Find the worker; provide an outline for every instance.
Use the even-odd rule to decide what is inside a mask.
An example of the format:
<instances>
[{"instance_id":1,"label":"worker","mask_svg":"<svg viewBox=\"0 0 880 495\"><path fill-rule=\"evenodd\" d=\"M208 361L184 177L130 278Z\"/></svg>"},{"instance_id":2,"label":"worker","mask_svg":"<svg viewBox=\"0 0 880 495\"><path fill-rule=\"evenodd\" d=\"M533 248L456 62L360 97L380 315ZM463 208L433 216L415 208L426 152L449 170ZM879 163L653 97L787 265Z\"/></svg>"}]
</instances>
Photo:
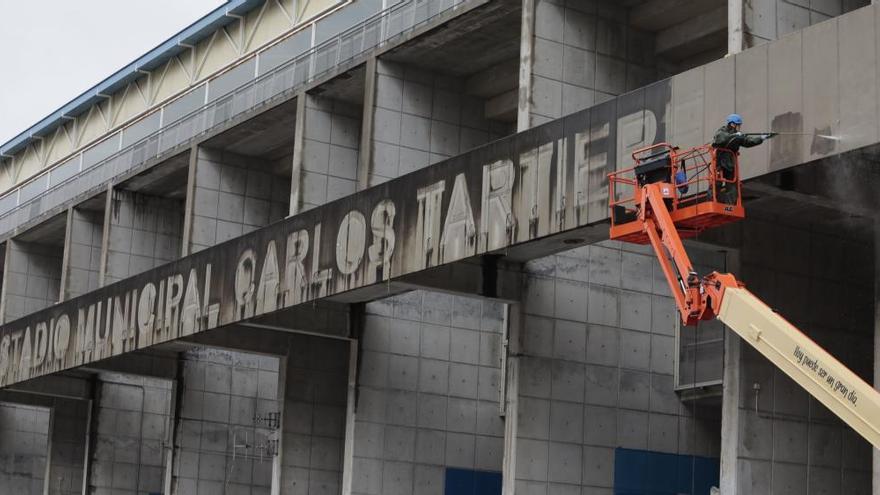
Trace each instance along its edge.
<instances>
[{"instance_id":1,"label":"worker","mask_svg":"<svg viewBox=\"0 0 880 495\"><path fill-rule=\"evenodd\" d=\"M759 134L745 134L740 131L743 121L740 114L729 114L725 125L716 131L711 145L716 149L716 160L717 166L723 178L728 181L734 181L736 177L735 158L739 153L740 147L752 147L762 144L765 140L775 136L775 133ZM722 182L716 187L719 201L731 204L736 204L737 192L735 182Z\"/></svg>"}]
</instances>

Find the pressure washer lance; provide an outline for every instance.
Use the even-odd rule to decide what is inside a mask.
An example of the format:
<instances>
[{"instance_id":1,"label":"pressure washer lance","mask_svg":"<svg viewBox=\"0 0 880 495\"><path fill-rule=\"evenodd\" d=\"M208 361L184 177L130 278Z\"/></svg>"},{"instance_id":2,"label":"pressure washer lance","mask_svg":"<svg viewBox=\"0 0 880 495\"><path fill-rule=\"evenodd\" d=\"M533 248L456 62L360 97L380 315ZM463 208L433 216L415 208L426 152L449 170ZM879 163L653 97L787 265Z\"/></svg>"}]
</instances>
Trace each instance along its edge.
<instances>
[{"instance_id":1,"label":"pressure washer lance","mask_svg":"<svg viewBox=\"0 0 880 495\"><path fill-rule=\"evenodd\" d=\"M778 135L799 136L813 136L815 137L833 140L840 140L840 138L835 136L828 135L815 133L803 132L769 132L765 133L747 133L743 135L750 136L767 136L768 139Z\"/></svg>"}]
</instances>

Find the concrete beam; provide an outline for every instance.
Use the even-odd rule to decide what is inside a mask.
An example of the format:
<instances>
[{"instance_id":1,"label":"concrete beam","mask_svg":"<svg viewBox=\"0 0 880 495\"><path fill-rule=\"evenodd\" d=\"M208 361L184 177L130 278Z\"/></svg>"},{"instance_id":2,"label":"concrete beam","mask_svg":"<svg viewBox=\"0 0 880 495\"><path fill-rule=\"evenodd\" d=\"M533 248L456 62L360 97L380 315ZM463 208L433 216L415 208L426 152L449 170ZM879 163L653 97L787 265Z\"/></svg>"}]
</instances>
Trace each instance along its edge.
<instances>
[{"instance_id":1,"label":"concrete beam","mask_svg":"<svg viewBox=\"0 0 880 495\"><path fill-rule=\"evenodd\" d=\"M519 59L512 59L496 65L474 75L467 79L465 85L465 92L470 95L487 98L514 90L518 88L519 63Z\"/></svg>"},{"instance_id":2,"label":"concrete beam","mask_svg":"<svg viewBox=\"0 0 880 495\"><path fill-rule=\"evenodd\" d=\"M786 199L817 207L849 214L866 218L872 218L876 215L876 211L869 209L857 204L849 203L839 200L834 200L814 195L791 190L786 190L761 182L749 182L745 184L744 190L771 197Z\"/></svg>"},{"instance_id":3,"label":"concrete beam","mask_svg":"<svg viewBox=\"0 0 880 495\"><path fill-rule=\"evenodd\" d=\"M640 29L648 31L660 31L673 26L685 23L696 23L695 17L721 7L726 7L727 3L725 0L651 0L633 8L630 12L628 19L631 26Z\"/></svg>"},{"instance_id":4,"label":"concrete beam","mask_svg":"<svg viewBox=\"0 0 880 495\"><path fill-rule=\"evenodd\" d=\"M92 385L90 380L86 376L70 374L65 373L45 376L12 386L5 389L7 391L53 397L58 397L87 400L92 398Z\"/></svg>"},{"instance_id":5,"label":"concrete beam","mask_svg":"<svg viewBox=\"0 0 880 495\"><path fill-rule=\"evenodd\" d=\"M150 350L141 352L134 352L93 363L81 369L98 372L111 372L172 380L176 379L177 354L168 350Z\"/></svg>"},{"instance_id":6,"label":"concrete beam","mask_svg":"<svg viewBox=\"0 0 880 495\"><path fill-rule=\"evenodd\" d=\"M514 303L521 300L522 277L520 265L503 262L493 256L484 256L475 261L462 262L445 265L408 276L402 277L400 281L392 284L399 288L434 290L468 296L477 296Z\"/></svg>"},{"instance_id":7,"label":"concrete beam","mask_svg":"<svg viewBox=\"0 0 880 495\"><path fill-rule=\"evenodd\" d=\"M495 120L506 122L515 122L517 117L517 113L519 98L519 92L516 88L507 92L494 97L486 101L484 111L485 118Z\"/></svg>"},{"instance_id":8,"label":"concrete beam","mask_svg":"<svg viewBox=\"0 0 880 495\"><path fill-rule=\"evenodd\" d=\"M655 48L656 53L666 55L672 55L678 58L684 58L689 55L702 52L709 49L718 35L726 33L728 26L728 10L727 6L720 6L674 26L665 29L657 34Z\"/></svg>"},{"instance_id":9,"label":"concrete beam","mask_svg":"<svg viewBox=\"0 0 880 495\"><path fill-rule=\"evenodd\" d=\"M237 352L241 352L277 356L287 356L290 346L290 334L302 334L327 338L349 340L347 336L327 334L306 331L291 327L286 327L271 325L245 323L231 326L203 334L198 334L185 340L194 344Z\"/></svg>"}]
</instances>

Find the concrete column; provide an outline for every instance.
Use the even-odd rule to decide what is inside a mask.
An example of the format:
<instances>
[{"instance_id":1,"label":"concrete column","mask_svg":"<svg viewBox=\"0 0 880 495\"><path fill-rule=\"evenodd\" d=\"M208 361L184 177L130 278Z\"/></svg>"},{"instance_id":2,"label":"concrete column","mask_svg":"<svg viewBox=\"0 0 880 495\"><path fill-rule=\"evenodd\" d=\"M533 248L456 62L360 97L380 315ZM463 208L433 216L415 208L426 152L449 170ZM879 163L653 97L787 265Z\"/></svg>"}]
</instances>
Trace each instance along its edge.
<instances>
[{"instance_id":1,"label":"concrete column","mask_svg":"<svg viewBox=\"0 0 880 495\"><path fill-rule=\"evenodd\" d=\"M728 0L728 54L732 55L743 51L744 40L743 31L744 33L743 10L743 0Z\"/></svg>"},{"instance_id":2,"label":"concrete column","mask_svg":"<svg viewBox=\"0 0 880 495\"><path fill-rule=\"evenodd\" d=\"M724 337L724 356L722 400L721 437L721 463L720 486L721 493L735 495L737 488L737 464L739 436L740 410L739 406L740 396L740 370L741 366L740 353L741 339L731 331L727 331ZM727 270L732 273L738 273L740 265L738 251L727 251Z\"/></svg>"},{"instance_id":3,"label":"concrete column","mask_svg":"<svg viewBox=\"0 0 880 495\"><path fill-rule=\"evenodd\" d=\"M345 439L343 457L342 495L350 495L352 491L353 467L354 457L357 386L358 354L359 342L351 339L349 349L349 358L348 383L346 413L345 430Z\"/></svg>"},{"instance_id":4,"label":"concrete column","mask_svg":"<svg viewBox=\"0 0 880 495\"><path fill-rule=\"evenodd\" d=\"M101 257L99 265L99 287L103 287L106 283L107 262L109 253L111 221L112 217L113 197L114 186L111 182L108 186L105 199L103 229L101 245Z\"/></svg>"},{"instance_id":5,"label":"concrete column","mask_svg":"<svg viewBox=\"0 0 880 495\"><path fill-rule=\"evenodd\" d=\"M184 211L184 220L181 247L181 257L189 255L191 251L191 244L193 224L193 216L195 196L196 176L196 168L199 150L198 145L194 145L190 150Z\"/></svg>"},{"instance_id":6,"label":"concrete column","mask_svg":"<svg viewBox=\"0 0 880 495\"><path fill-rule=\"evenodd\" d=\"M517 120L517 133L531 128L532 69L534 60L535 26L535 10L536 0L523 0L522 9L521 41L520 52L519 87L519 98Z\"/></svg>"},{"instance_id":7,"label":"concrete column","mask_svg":"<svg viewBox=\"0 0 880 495\"><path fill-rule=\"evenodd\" d=\"M270 490L271 495L282 495L282 481L284 445L283 436L283 427L276 431L276 454L273 459L271 486ZM287 383L287 376L288 356L279 357L279 370L276 395L279 398L284 397ZM282 419L284 416L284 400L278 400L278 413Z\"/></svg>"},{"instance_id":8,"label":"concrete column","mask_svg":"<svg viewBox=\"0 0 880 495\"><path fill-rule=\"evenodd\" d=\"M70 282L70 262L73 232L72 231L72 225L74 217L74 208L72 207L67 209L66 216L66 223L64 239L64 244L62 258L59 301L67 300L68 286Z\"/></svg>"},{"instance_id":9,"label":"concrete column","mask_svg":"<svg viewBox=\"0 0 880 495\"><path fill-rule=\"evenodd\" d=\"M880 220L875 220L874 229L874 270L875 274L874 295L874 384L875 388L880 389ZM873 473L872 478L872 493L875 495L880 495L880 450L874 448L873 453L872 469Z\"/></svg>"},{"instance_id":10,"label":"concrete column","mask_svg":"<svg viewBox=\"0 0 880 495\"><path fill-rule=\"evenodd\" d=\"M502 495L514 495L516 479L516 462L518 414L519 364L521 329L523 319L521 313L522 308L521 304L508 305L506 310L505 333L502 341L504 361L502 363L502 367L506 366L506 379L502 396L503 401L505 426L504 435L504 446L502 470L503 481L502 490Z\"/></svg>"},{"instance_id":11,"label":"concrete column","mask_svg":"<svg viewBox=\"0 0 880 495\"><path fill-rule=\"evenodd\" d=\"M363 110L360 143L360 150L357 174L357 190L362 190L369 187L369 178L373 168L373 139L374 119L376 108L376 96L377 60L374 56L366 61L365 80L365 86Z\"/></svg>"},{"instance_id":12,"label":"concrete column","mask_svg":"<svg viewBox=\"0 0 880 495\"><path fill-rule=\"evenodd\" d=\"M305 120L306 106L305 106L307 95L301 92L297 97L292 166L290 204L289 214L292 216L300 212L301 208L301 199L302 177L304 154Z\"/></svg>"}]
</instances>

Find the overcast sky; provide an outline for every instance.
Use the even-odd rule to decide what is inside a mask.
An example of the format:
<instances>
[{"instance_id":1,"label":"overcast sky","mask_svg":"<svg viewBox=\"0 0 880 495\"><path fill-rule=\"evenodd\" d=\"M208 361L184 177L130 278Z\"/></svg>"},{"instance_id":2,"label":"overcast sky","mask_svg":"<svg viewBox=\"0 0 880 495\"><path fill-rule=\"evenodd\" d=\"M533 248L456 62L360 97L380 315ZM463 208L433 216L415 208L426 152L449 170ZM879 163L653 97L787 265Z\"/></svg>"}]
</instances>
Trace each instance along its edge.
<instances>
[{"instance_id":1,"label":"overcast sky","mask_svg":"<svg viewBox=\"0 0 880 495\"><path fill-rule=\"evenodd\" d=\"M0 143L4 143L77 96L225 2L221 0L151 0L147 1L115 0L50 0L46 1L1 1L4 22L0 32Z\"/></svg>"}]
</instances>

